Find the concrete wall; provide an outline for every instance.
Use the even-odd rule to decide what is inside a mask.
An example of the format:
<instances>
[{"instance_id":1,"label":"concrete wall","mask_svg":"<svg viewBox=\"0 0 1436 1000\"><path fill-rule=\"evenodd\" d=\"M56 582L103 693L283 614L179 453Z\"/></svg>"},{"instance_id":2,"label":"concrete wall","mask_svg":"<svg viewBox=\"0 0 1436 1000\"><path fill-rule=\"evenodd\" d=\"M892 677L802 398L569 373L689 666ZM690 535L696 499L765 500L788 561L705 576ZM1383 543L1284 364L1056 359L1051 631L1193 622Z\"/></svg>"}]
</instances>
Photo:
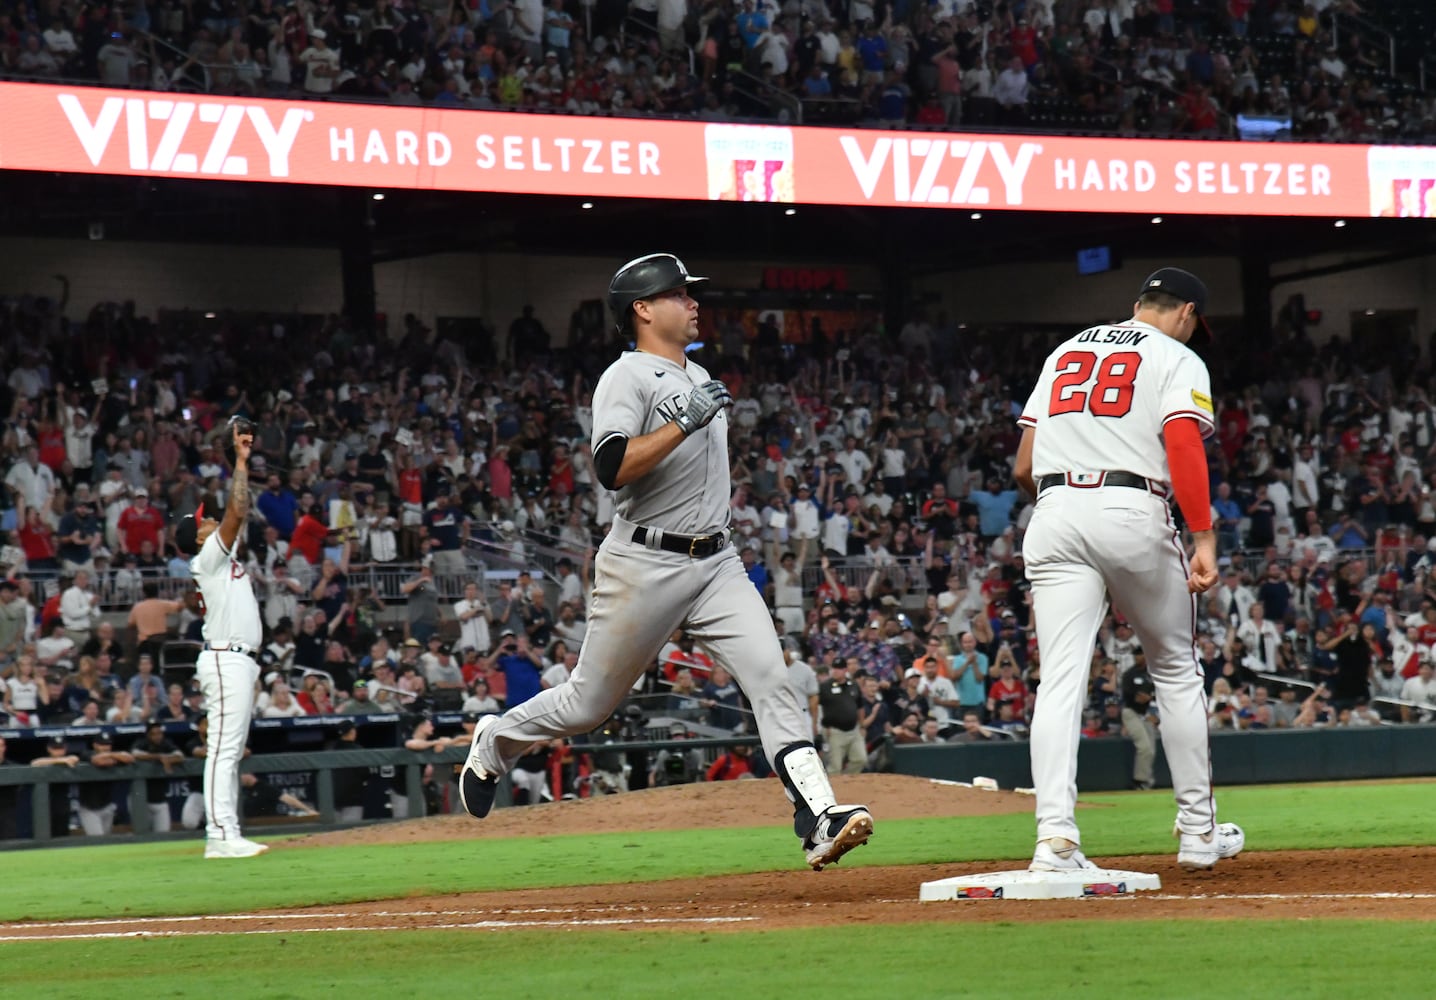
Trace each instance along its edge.
<instances>
[{"instance_id":1,"label":"concrete wall","mask_svg":"<svg viewBox=\"0 0 1436 1000\"><path fill-rule=\"evenodd\" d=\"M0 238L0 294L58 294L57 272L71 278L70 317L82 317L95 302L134 300L140 313L153 315L159 308L293 310L318 314L339 310L343 298L338 250L326 248L288 248L44 239ZM603 297L618 259L511 254L445 253L379 264L375 269L377 308L391 317L391 330L400 316L412 312L431 325L436 316L483 316L503 334L525 304L533 304L537 315L556 338L564 336L572 310L583 300ZM685 258L691 272L711 276L718 287L759 288L767 260L710 260L700 257ZM877 291L881 282L876 268L848 267L854 289Z\"/></svg>"},{"instance_id":2,"label":"concrete wall","mask_svg":"<svg viewBox=\"0 0 1436 1000\"><path fill-rule=\"evenodd\" d=\"M167 308L298 310L319 313L337 310L342 302L339 254L332 248L288 248L15 238L0 238L0 293L56 293L59 286L52 276L61 272L71 279L70 316L82 316L96 301L133 299L144 314ZM555 336L562 337L574 307L583 299L602 298L616 259L451 252L380 264L374 269L378 308L394 319L412 311L430 324L436 316L483 316L502 333L527 302ZM1143 276L1159 266L1176 263L1200 273L1211 290L1214 316L1235 316L1241 312L1240 272L1236 258L1129 259L1115 272L1079 277L1074 260L974 268L916 279L915 291L935 295L954 321L973 323L1017 321L1071 326L1123 317ZM1348 332L1350 315L1368 309L1417 310L1420 336L1436 328L1436 255L1279 286L1272 305L1278 309L1294 291L1303 291L1309 308L1323 310L1324 322L1311 332L1318 340ZM711 260L695 255L686 260L693 272L712 276L719 287L759 288L763 269L777 260ZM878 269L848 266L851 283L856 290L879 291ZM1329 256L1283 264L1277 274L1335 263L1340 258ZM822 264L818 256L801 264Z\"/></svg>"},{"instance_id":3,"label":"concrete wall","mask_svg":"<svg viewBox=\"0 0 1436 1000\"><path fill-rule=\"evenodd\" d=\"M1211 294L1210 314L1220 317L1240 315L1242 304L1239 262L1234 258L1125 259L1120 270L1092 276L1077 276L1075 261L995 266L922 277L915 282L917 291L935 294L954 321L974 324L1015 321L1073 326L1125 317L1143 278L1159 266L1174 265L1188 268L1203 278ZM1308 331L1318 344L1336 335L1348 336L1351 316L1368 310L1415 310L1418 314L1416 332L1423 340L1436 326L1436 255L1281 284L1272 293L1272 309L1280 309L1293 293L1303 293L1308 308L1323 311L1322 323ZM1333 265L1344 260L1339 254L1284 262L1272 271L1274 276Z\"/></svg>"}]
</instances>

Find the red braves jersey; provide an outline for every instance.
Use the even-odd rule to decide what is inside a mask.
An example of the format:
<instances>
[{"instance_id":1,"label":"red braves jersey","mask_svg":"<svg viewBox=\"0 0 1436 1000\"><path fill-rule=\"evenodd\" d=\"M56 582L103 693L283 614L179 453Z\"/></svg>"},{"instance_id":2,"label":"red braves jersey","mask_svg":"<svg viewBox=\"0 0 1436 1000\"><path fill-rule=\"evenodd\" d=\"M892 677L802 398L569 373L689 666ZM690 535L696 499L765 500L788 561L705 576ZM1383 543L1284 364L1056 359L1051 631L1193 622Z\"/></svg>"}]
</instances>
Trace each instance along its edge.
<instances>
[{"instance_id":1,"label":"red braves jersey","mask_svg":"<svg viewBox=\"0 0 1436 1000\"><path fill-rule=\"evenodd\" d=\"M1033 449L1033 476L1072 472L1128 471L1165 484L1171 480L1161 430L1169 420L1185 417L1197 419L1205 438L1215 431L1209 372L1200 358L1185 345L1144 322L1131 321L1088 328L1057 347L1047 359L1018 423L1036 430Z\"/></svg>"}]
</instances>

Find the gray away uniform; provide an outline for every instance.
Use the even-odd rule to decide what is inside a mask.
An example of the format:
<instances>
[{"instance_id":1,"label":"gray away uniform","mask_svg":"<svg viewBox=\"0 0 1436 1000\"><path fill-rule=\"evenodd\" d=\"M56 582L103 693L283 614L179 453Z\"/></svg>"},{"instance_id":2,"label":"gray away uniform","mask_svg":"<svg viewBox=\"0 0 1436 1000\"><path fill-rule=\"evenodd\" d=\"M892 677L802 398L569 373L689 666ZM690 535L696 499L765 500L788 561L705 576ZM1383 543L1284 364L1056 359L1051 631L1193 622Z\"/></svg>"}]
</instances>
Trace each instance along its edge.
<instances>
[{"instance_id":1,"label":"gray away uniform","mask_svg":"<svg viewBox=\"0 0 1436 1000\"><path fill-rule=\"evenodd\" d=\"M726 413L719 412L709 426L697 429L646 475L619 490L613 527L597 552L587 634L570 680L503 714L478 744L484 767L496 774L510 769L528 742L591 732L611 715L675 629L684 628L734 676L753 708L763 746L796 806L795 831L807 843L824 811L839 808L811 740L811 724L787 681L785 660L766 605L747 577L737 551L729 544L704 559L661 549L662 533L701 537L726 531L729 518L730 484ZM682 413L691 392L711 377L691 359L684 367L651 353L625 352L600 378L593 397L593 436L596 454L614 434L628 440L656 431ZM634 542L635 531L646 529L645 544Z\"/></svg>"}]
</instances>

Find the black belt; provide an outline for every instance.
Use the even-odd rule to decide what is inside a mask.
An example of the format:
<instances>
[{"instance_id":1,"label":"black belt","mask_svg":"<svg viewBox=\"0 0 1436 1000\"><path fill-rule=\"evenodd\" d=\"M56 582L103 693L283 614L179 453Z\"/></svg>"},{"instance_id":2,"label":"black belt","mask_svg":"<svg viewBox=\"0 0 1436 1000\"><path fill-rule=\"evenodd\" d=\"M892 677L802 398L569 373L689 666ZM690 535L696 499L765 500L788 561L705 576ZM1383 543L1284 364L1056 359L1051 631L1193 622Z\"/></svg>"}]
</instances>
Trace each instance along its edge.
<instances>
[{"instance_id":1,"label":"black belt","mask_svg":"<svg viewBox=\"0 0 1436 1000\"><path fill-rule=\"evenodd\" d=\"M1139 489L1164 499L1167 497L1167 489L1163 485L1136 474L1124 471L1107 471L1103 472L1077 474L1071 473L1059 473L1042 476L1037 480L1038 494L1050 488L1064 485L1082 489L1098 488L1104 486L1115 486Z\"/></svg>"},{"instance_id":2,"label":"black belt","mask_svg":"<svg viewBox=\"0 0 1436 1000\"><path fill-rule=\"evenodd\" d=\"M722 550L728 544L728 533L724 531L704 536L693 536L662 533L657 546L663 550L696 559L707 558ZM635 526L632 536L632 543L647 546L649 529L642 526Z\"/></svg>"},{"instance_id":3,"label":"black belt","mask_svg":"<svg viewBox=\"0 0 1436 1000\"><path fill-rule=\"evenodd\" d=\"M207 651L232 651L253 657L257 651L252 647L244 643L239 642L223 643L214 643L206 641L203 648Z\"/></svg>"}]
</instances>

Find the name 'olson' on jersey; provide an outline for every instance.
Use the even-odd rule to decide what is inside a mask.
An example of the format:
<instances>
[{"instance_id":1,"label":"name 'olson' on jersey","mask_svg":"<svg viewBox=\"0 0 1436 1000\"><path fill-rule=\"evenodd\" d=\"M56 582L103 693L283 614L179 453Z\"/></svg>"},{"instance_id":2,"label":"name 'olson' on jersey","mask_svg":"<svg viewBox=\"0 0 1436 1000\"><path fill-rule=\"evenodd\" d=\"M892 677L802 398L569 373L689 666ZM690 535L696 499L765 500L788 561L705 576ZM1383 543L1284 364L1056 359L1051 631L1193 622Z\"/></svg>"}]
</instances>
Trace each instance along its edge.
<instances>
[{"instance_id":1,"label":"name 'olson' on jersey","mask_svg":"<svg viewBox=\"0 0 1436 1000\"><path fill-rule=\"evenodd\" d=\"M686 535L708 535L725 529L729 523L727 415L720 410L706 433L690 435L640 481L618 489L615 511L628 522ZM691 357L683 367L649 352L625 352L600 378L593 397L594 439L600 449L605 438L616 433L630 440L654 432L680 416L693 389L711 380L711 375Z\"/></svg>"},{"instance_id":2,"label":"name 'olson' on jersey","mask_svg":"<svg viewBox=\"0 0 1436 1000\"><path fill-rule=\"evenodd\" d=\"M1196 419L1205 438L1215 430L1208 370L1198 356L1184 344L1145 323L1133 320L1089 328L1060 344L1044 362L1042 372L1018 422L1023 426L1040 428L1033 441L1033 476L1072 472L1128 471L1160 483L1170 483L1170 472L1161 430L1168 421L1186 416Z\"/></svg>"}]
</instances>

